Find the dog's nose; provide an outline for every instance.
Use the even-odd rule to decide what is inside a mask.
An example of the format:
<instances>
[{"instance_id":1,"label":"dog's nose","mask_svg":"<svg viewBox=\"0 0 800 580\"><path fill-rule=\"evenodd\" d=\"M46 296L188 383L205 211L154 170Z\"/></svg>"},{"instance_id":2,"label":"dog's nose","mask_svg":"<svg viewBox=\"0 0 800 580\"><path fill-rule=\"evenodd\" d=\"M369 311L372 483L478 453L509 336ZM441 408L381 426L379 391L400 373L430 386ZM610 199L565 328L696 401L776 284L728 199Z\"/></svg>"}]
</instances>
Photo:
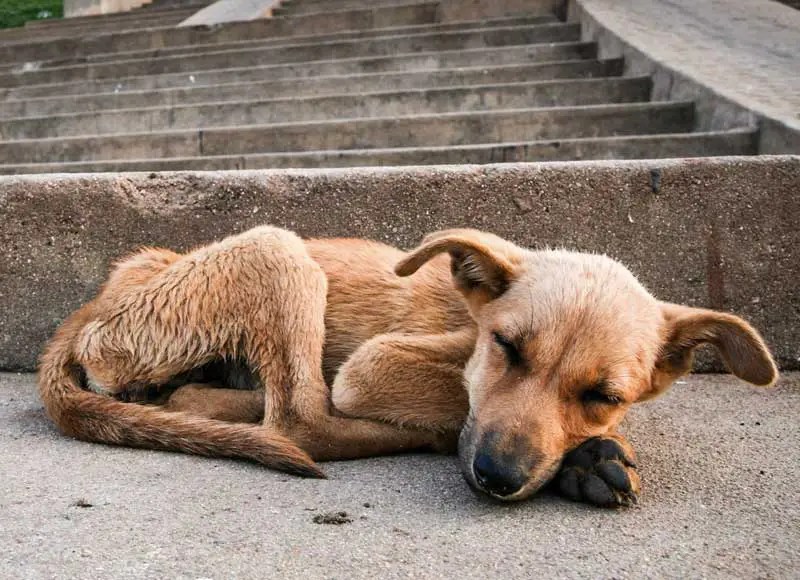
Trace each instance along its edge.
<instances>
[{"instance_id":1,"label":"dog's nose","mask_svg":"<svg viewBox=\"0 0 800 580\"><path fill-rule=\"evenodd\" d=\"M516 466L499 461L487 454L479 453L475 458L473 464L473 471L478 485L485 491L500 497L504 497L512 495L521 489L525 483L525 477Z\"/></svg>"}]
</instances>

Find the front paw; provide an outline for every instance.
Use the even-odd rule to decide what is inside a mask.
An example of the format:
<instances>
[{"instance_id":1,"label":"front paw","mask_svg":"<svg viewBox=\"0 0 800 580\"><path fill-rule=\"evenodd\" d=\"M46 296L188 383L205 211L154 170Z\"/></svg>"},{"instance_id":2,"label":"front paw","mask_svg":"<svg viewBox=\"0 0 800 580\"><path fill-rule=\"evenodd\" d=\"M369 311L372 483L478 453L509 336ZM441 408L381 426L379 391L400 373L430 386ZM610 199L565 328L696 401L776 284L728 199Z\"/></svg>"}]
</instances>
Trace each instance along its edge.
<instances>
[{"instance_id":1,"label":"front paw","mask_svg":"<svg viewBox=\"0 0 800 580\"><path fill-rule=\"evenodd\" d=\"M556 487L561 494L572 500L604 507L632 506L637 503L637 496L640 490L640 479L636 469L633 450L627 442L620 438L610 437L596 437L587 440L565 456L560 470L555 479Z\"/></svg>"}]
</instances>

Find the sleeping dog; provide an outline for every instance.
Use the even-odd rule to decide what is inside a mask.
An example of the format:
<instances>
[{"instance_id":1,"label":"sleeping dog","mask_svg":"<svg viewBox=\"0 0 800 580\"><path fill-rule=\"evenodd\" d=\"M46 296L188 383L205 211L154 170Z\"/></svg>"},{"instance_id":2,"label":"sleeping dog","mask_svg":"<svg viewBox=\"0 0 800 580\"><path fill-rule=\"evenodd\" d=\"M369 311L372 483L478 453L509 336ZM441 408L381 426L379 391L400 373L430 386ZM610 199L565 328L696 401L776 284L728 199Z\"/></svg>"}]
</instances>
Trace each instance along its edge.
<instances>
[{"instance_id":1,"label":"sleeping dog","mask_svg":"<svg viewBox=\"0 0 800 580\"><path fill-rule=\"evenodd\" d=\"M68 435L90 441L253 460L273 468L308 476L323 476L315 461L358 458L420 448L458 451L465 479L475 488L503 501L525 499L553 479L568 498L606 506L628 505L636 499L640 486L632 448L616 429L631 404L656 397L692 367L694 348L705 343L714 345L733 374L755 385L773 385L778 370L761 337L749 324L734 315L662 302L652 297L626 268L607 257L563 251L531 251L479 230L450 230L431 234L411 253L361 239L303 239L280 228L260 227L182 255L165 249L145 249L117 263L97 297L70 316L58 330L41 359L39 389L49 416Z\"/></svg>"}]
</instances>

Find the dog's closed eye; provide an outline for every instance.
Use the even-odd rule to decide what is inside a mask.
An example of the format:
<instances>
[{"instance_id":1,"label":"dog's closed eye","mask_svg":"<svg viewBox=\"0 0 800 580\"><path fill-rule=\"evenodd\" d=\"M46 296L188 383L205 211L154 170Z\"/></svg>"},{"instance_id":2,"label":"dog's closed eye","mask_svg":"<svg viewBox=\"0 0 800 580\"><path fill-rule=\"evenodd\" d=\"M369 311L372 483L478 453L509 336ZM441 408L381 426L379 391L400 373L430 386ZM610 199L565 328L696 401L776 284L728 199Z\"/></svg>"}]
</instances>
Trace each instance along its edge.
<instances>
[{"instance_id":1,"label":"dog's closed eye","mask_svg":"<svg viewBox=\"0 0 800 580\"><path fill-rule=\"evenodd\" d=\"M608 390L608 386L605 382L601 382L583 391L580 396L583 403L588 405L593 404L618 405L623 402L622 398L618 395Z\"/></svg>"},{"instance_id":2,"label":"dog's closed eye","mask_svg":"<svg viewBox=\"0 0 800 580\"><path fill-rule=\"evenodd\" d=\"M510 367L518 367L524 365L524 360L519 349L514 342L497 332L493 332L493 336L495 343L499 345L503 350Z\"/></svg>"}]
</instances>

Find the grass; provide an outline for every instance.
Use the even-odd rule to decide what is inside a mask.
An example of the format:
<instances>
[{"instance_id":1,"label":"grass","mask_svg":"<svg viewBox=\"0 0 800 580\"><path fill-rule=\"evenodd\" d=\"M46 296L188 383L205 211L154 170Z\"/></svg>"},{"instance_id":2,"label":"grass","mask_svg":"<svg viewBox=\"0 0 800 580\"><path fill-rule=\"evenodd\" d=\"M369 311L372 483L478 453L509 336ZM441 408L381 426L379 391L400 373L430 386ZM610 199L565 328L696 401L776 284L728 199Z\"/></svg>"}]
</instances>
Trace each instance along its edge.
<instances>
[{"instance_id":1,"label":"grass","mask_svg":"<svg viewBox=\"0 0 800 580\"><path fill-rule=\"evenodd\" d=\"M0 28L7 28L21 26L27 21L31 20L49 18L59 18L63 16L63 0L0 0Z\"/></svg>"}]
</instances>

